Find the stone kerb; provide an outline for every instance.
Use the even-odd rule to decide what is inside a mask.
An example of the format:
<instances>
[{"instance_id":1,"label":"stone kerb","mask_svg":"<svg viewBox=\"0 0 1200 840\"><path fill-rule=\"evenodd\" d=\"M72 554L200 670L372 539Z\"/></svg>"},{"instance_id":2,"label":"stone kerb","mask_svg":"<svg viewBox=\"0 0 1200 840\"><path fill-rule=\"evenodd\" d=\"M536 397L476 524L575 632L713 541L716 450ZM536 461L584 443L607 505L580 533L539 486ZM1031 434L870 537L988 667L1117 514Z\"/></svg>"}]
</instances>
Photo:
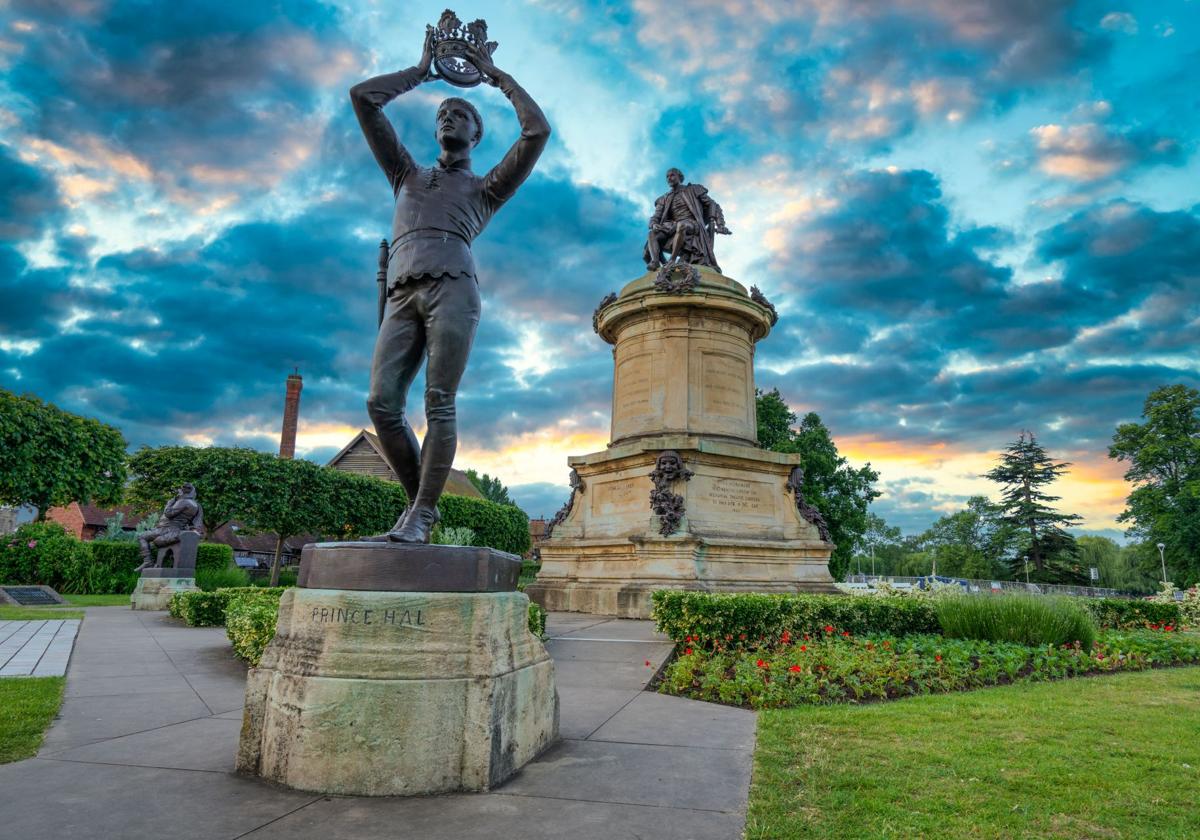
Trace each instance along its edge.
<instances>
[{"instance_id":1,"label":"stone kerb","mask_svg":"<svg viewBox=\"0 0 1200 840\"><path fill-rule=\"evenodd\" d=\"M557 739L558 707L553 664L540 640L528 632L528 597L515 591L444 592L314 588L298 587L283 593L275 637L249 675L237 769L301 790L344 795L407 795L486 790L502 782ZM481 568L480 550L430 545L407 559L405 546L374 547L360 562L378 561L377 551L391 554L390 564L419 562L433 573L453 560L456 551L475 573ZM306 548L307 580L328 579L334 573L311 568L325 549L331 557L345 556L351 543ZM412 569L396 575L419 581ZM475 577L486 590L488 575Z\"/></svg>"}]
</instances>

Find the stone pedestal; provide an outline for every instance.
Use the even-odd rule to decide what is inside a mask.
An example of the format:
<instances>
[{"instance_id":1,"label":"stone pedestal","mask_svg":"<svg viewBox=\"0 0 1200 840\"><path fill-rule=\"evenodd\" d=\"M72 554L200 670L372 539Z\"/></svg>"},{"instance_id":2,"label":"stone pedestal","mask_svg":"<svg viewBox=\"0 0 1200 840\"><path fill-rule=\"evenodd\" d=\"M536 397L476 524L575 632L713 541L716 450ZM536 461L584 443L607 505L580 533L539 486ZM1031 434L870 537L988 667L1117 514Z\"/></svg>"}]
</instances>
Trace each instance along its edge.
<instances>
[{"instance_id":1,"label":"stone pedestal","mask_svg":"<svg viewBox=\"0 0 1200 840\"><path fill-rule=\"evenodd\" d=\"M528 598L512 590L520 559L487 549L358 543L307 546L302 561L301 580L345 587L416 585L427 591L385 591L362 588L292 588L282 596L275 638L248 677L237 769L296 789L342 795L407 795L486 790L505 780L557 739L558 707L553 664L540 640L528 632ZM430 591L449 578L472 591Z\"/></svg>"},{"instance_id":2,"label":"stone pedestal","mask_svg":"<svg viewBox=\"0 0 1200 840\"><path fill-rule=\"evenodd\" d=\"M171 597L177 592L198 590L194 577L190 574L193 570L184 570L148 568L142 571L134 591L131 595L131 609L136 610L166 610ZM180 576L182 571L186 576Z\"/></svg>"},{"instance_id":3,"label":"stone pedestal","mask_svg":"<svg viewBox=\"0 0 1200 840\"><path fill-rule=\"evenodd\" d=\"M575 489L569 502L556 518L550 538L539 545L542 565L536 581L525 591L546 608L639 618L650 617L650 592L670 588L730 592L836 592L827 567L832 548L796 491L792 475L801 457L762 450L756 444L753 360L755 343L767 335L776 317L764 298L753 299L738 282L702 267L694 288L667 292L655 287L655 274L647 274L627 285L616 299L596 313L597 334L614 345L614 387L611 443L605 452L569 458Z\"/></svg>"}]
</instances>

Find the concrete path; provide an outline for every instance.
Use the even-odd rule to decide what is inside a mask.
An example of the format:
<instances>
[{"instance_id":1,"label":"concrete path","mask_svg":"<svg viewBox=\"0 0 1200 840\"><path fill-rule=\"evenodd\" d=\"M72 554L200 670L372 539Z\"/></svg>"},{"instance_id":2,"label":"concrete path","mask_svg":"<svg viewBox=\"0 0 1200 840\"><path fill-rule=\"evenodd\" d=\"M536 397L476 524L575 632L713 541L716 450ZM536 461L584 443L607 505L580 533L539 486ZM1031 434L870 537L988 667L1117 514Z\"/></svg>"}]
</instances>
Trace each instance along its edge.
<instances>
[{"instance_id":1,"label":"concrete path","mask_svg":"<svg viewBox=\"0 0 1200 840\"><path fill-rule=\"evenodd\" d=\"M77 619L62 620L0 620L0 677L19 677L23 676L46 677L61 676L66 673L74 641L81 622Z\"/></svg>"},{"instance_id":2,"label":"concrete path","mask_svg":"<svg viewBox=\"0 0 1200 840\"><path fill-rule=\"evenodd\" d=\"M653 838L657 840L729 840L742 836L756 720L750 712L645 692L644 685L671 650L649 622L613 620L575 614L552 614L548 626L561 700L561 742L492 793L380 799L328 797L291 791L231 773L241 719L245 669L232 655L223 629L185 628L162 613L134 612L124 608L89 608L72 657L63 707L37 758L0 766L0 825L4 836L27 838L267 838L374 838L421 837L425 840L483 838L598 840Z\"/></svg>"}]
</instances>

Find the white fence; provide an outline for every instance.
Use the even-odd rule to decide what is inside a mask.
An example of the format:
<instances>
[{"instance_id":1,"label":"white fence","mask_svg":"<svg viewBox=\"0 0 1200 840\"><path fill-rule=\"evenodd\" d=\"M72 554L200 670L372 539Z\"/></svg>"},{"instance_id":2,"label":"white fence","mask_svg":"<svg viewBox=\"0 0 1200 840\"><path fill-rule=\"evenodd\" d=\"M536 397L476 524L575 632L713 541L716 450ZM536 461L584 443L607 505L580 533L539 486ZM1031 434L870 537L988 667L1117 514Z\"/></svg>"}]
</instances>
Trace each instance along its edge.
<instances>
[{"instance_id":1,"label":"white fence","mask_svg":"<svg viewBox=\"0 0 1200 840\"><path fill-rule=\"evenodd\" d=\"M1142 596L1132 593L1100 587L1061 585L1015 581L978 580L940 576L932 577L875 576L862 574L847 576L846 583L849 589L872 590L876 582L885 582L897 589L928 588L930 580L944 584L957 584L967 592L980 593L1016 592L1049 595L1065 595L1086 597L1137 598Z\"/></svg>"}]
</instances>

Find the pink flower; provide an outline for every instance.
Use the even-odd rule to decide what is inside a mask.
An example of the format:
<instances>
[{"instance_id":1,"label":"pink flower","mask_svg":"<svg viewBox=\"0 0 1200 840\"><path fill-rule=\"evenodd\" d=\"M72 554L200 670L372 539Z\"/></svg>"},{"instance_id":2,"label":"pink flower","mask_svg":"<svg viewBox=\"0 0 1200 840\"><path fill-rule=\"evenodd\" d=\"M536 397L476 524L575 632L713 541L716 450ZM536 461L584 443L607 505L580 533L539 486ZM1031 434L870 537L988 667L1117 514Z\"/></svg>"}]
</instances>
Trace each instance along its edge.
<instances>
[{"instance_id":1,"label":"pink flower","mask_svg":"<svg viewBox=\"0 0 1200 840\"><path fill-rule=\"evenodd\" d=\"M37 540L30 540L27 545L27 547L31 549L35 548L37 544Z\"/></svg>"}]
</instances>

